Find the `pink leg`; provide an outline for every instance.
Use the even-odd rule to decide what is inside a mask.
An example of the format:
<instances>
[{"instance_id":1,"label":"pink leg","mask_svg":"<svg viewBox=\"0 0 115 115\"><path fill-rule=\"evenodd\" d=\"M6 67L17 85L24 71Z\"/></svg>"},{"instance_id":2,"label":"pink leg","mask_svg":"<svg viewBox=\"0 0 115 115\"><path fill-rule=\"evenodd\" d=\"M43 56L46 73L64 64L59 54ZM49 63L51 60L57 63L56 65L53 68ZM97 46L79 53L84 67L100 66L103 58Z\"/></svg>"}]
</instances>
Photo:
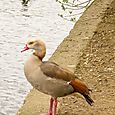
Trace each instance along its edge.
<instances>
[{"instance_id":1,"label":"pink leg","mask_svg":"<svg viewBox=\"0 0 115 115\"><path fill-rule=\"evenodd\" d=\"M54 114L52 115L56 115L57 103L57 99L54 99Z\"/></svg>"},{"instance_id":2,"label":"pink leg","mask_svg":"<svg viewBox=\"0 0 115 115\"><path fill-rule=\"evenodd\" d=\"M51 97L50 101L50 105L49 112L47 113L43 113L39 115L52 115L53 102L55 100Z\"/></svg>"},{"instance_id":3,"label":"pink leg","mask_svg":"<svg viewBox=\"0 0 115 115\"><path fill-rule=\"evenodd\" d=\"M52 114L53 102L54 100L51 96L50 102L49 115L53 115Z\"/></svg>"}]
</instances>

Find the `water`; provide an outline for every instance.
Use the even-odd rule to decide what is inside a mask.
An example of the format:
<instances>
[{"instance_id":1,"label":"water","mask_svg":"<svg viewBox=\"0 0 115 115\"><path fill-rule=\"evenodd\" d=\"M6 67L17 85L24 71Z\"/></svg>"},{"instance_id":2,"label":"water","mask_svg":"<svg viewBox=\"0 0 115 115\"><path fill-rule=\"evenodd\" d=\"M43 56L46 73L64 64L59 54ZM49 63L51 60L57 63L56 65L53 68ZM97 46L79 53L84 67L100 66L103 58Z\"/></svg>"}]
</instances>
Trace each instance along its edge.
<instances>
[{"instance_id":1,"label":"water","mask_svg":"<svg viewBox=\"0 0 115 115\"><path fill-rule=\"evenodd\" d=\"M27 58L29 54L29 51L24 53L20 53L24 46L24 44L27 40L27 38L32 36L35 37L39 37L46 41L47 45L47 55L45 59L46 60L49 58L59 44L63 39L64 37L68 35L71 28L72 28L73 24L72 22L68 22L62 19L57 15L60 11L60 9L59 4L54 1L56 0L31 0L28 7L23 7L21 3L21 0L0 0L0 115L15 115L18 109L21 105L23 102L24 98L27 94L31 88L30 84L27 82L24 76L23 69L23 64L24 62Z\"/></svg>"}]
</instances>

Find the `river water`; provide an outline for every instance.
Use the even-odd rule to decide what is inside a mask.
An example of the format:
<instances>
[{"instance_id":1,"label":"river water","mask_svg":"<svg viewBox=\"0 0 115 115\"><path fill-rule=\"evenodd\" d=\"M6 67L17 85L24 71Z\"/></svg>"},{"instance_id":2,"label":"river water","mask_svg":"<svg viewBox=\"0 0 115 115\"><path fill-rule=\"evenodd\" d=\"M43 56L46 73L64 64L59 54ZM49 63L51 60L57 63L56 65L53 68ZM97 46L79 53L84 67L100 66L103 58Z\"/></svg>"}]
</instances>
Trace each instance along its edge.
<instances>
[{"instance_id":1,"label":"river water","mask_svg":"<svg viewBox=\"0 0 115 115\"><path fill-rule=\"evenodd\" d=\"M60 12L60 8L59 4L54 1L56 0L31 0L31 1L27 7L22 6L21 1L22 0L0 0L0 115L15 115L19 107L22 105L24 98L32 87L30 85L26 80L24 76L23 70L23 66L24 62L27 58L29 55L29 51L24 53L20 53L24 46L24 44L27 40L28 37L38 37L43 39L47 44L47 54L45 60L47 60L55 50L56 48L60 43L63 39L63 38L69 34L69 32L73 25L73 23L64 20L59 17L58 14Z\"/></svg>"}]
</instances>

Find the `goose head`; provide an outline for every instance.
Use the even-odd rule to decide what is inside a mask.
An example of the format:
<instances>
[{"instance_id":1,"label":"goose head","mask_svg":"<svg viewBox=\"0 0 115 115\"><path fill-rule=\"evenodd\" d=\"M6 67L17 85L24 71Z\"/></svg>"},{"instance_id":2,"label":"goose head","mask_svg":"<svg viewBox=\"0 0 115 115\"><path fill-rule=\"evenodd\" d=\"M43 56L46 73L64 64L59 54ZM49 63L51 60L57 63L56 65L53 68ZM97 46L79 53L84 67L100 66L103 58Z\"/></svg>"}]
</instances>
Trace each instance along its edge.
<instances>
[{"instance_id":1,"label":"goose head","mask_svg":"<svg viewBox=\"0 0 115 115\"><path fill-rule=\"evenodd\" d=\"M27 42L24 48L21 52L28 51L26 50L33 49L34 50L34 54L40 58L42 59L45 55L46 53L46 48L45 44L41 39L31 38L27 41Z\"/></svg>"}]
</instances>

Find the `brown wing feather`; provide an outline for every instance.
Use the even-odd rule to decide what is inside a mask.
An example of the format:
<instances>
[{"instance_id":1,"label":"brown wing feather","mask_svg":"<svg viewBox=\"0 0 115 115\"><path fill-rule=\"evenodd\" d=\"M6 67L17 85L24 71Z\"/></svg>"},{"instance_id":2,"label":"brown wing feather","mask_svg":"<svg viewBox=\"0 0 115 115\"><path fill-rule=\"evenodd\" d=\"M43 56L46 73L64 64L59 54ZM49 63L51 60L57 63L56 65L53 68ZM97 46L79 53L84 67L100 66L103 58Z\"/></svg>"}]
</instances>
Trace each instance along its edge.
<instances>
[{"instance_id":1,"label":"brown wing feather","mask_svg":"<svg viewBox=\"0 0 115 115\"><path fill-rule=\"evenodd\" d=\"M70 83L70 86L71 84L74 89L76 93L77 92L78 92L83 95L88 103L88 104L92 105L93 102L94 104L94 102L91 98L89 94L89 90L90 91L92 90L88 89L88 87L81 81L77 79L76 80L72 80Z\"/></svg>"},{"instance_id":2,"label":"brown wing feather","mask_svg":"<svg viewBox=\"0 0 115 115\"><path fill-rule=\"evenodd\" d=\"M89 90L87 86L81 81L77 79L73 80L70 82L70 85L72 85L75 91L80 93L83 94L89 94Z\"/></svg>"},{"instance_id":3,"label":"brown wing feather","mask_svg":"<svg viewBox=\"0 0 115 115\"><path fill-rule=\"evenodd\" d=\"M50 62L46 61L47 62L43 62L40 66L41 69L43 73L49 77L54 78L61 79L66 81L70 81L75 79L76 76L70 71L61 67L55 63L54 62Z\"/></svg>"}]
</instances>

